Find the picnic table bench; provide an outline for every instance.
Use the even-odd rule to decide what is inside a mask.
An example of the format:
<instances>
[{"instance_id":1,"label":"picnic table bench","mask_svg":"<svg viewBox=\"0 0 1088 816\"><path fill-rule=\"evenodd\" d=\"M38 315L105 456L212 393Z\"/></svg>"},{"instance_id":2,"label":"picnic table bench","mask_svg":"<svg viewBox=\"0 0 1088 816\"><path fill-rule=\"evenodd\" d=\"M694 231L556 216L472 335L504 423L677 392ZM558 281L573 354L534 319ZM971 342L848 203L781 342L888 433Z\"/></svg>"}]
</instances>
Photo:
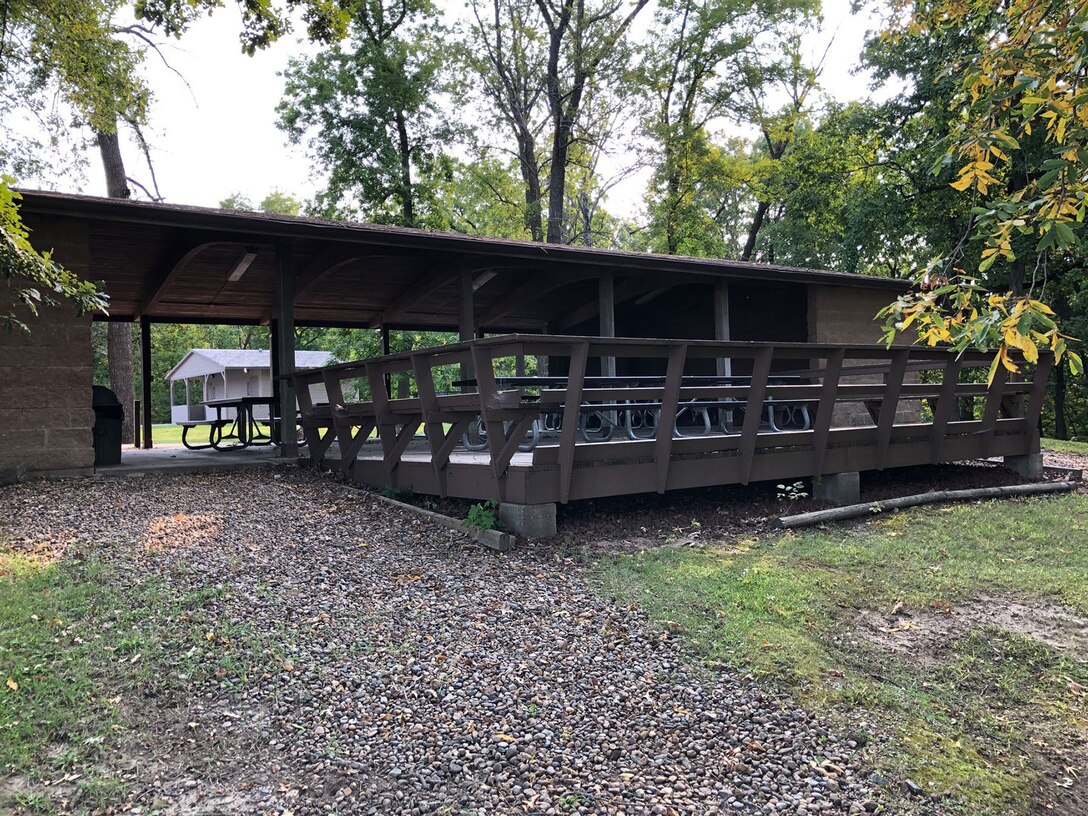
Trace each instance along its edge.
<instances>
[{"instance_id":1,"label":"picnic table bench","mask_svg":"<svg viewBox=\"0 0 1088 816\"><path fill-rule=\"evenodd\" d=\"M276 420L274 416L275 398L266 396L246 396L205 401L203 405L215 411L215 419L185 421L178 423L182 428L182 444L190 450L214 449L221 452L240 449L258 445L269 445L280 444L276 438ZM187 439L191 430L200 427L208 427L208 444L193 444ZM253 409L261 405L268 406L268 418L257 417ZM223 416L226 410L235 410L235 417Z\"/></svg>"}]
</instances>

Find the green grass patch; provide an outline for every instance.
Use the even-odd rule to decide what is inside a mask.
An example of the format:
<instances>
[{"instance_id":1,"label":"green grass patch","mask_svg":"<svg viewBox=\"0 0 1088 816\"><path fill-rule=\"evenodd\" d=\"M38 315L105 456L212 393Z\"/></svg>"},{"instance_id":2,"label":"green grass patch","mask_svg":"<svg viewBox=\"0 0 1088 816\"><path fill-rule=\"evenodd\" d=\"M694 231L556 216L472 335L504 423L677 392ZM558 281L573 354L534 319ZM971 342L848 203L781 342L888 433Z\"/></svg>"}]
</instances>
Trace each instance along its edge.
<instances>
[{"instance_id":1,"label":"green grass patch","mask_svg":"<svg viewBox=\"0 0 1088 816\"><path fill-rule=\"evenodd\" d=\"M887 614L898 601L915 616L898 618L911 627L979 598L1052 598L1088 616L1088 497L1073 494L1062 498L933 508L885 517L861 528L803 532L699 550L669 548L607 559L599 568L603 587L624 602L637 602L657 620L683 632L704 656L778 679L810 706L851 723L865 721L892 734L892 741L873 753L873 760L892 776L911 778L964 813L1003 815L1025 812L1035 777L1030 764L1034 738L1059 743L1088 724L1082 687L1088 683L1088 667L1027 637L986 627L985 615L947 639L933 655L896 653L862 634L859 609Z\"/></svg>"},{"instance_id":2,"label":"green grass patch","mask_svg":"<svg viewBox=\"0 0 1088 816\"><path fill-rule=\"evenodd\" d=\"M19 807L30 813L50 813L58 809L52 797L69 798L67 807L91 811L124 801L128 784L109 766L132 742L127 716L135 711L142 723L154 723L146 716L161 695L188 694L200 683L214 681L239 688L273 666L289 651L286 640L254 635L245 624L223 626L214 607L224 590L213 586L182 593L156 577L132 581L130 568L116 567L87 551L72 551L57 560L19 553L0 542L0 813ZM81 775L76 786L53 788L40 783L55 781L74 770Z\"/></svg>"},{"instance_id":3,"label":"green grass patch","mask_svg":"<svg viewBox=\"0 0 1088 816\"><path fill-rule=\"evenodd\" d=\"M1083 442L1043 438L1041 445L1043 450L1069 454L1082 455L1088 455L1088 442Z\"/></svg>"}]
</instances>

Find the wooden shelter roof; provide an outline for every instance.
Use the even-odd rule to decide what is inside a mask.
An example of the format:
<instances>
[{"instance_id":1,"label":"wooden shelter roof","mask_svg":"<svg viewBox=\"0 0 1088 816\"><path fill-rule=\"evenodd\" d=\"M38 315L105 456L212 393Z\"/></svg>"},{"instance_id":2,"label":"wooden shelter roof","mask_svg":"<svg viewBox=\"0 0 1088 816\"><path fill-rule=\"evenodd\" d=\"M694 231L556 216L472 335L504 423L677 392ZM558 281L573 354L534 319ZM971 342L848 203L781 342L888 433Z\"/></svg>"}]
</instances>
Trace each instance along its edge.
<instances>
[{"instance_id":1,"label":"wooden shelter roof","mask_svg":"<svg viewBox=\"0 0 1088 816\"><path fill-rule=\"evenodd\" d=\"M595 315L598 276L609 271L615 276L617 298L634 297L666 287L725 279L825 284L884 289L891 295L905 287L903 281L783 266L670 256L477 237L384 226L24 190L21 211L39 250L56 246L58 259L91 280L101 282L110 299L111 319L147 318L158 321L239 323L262 322L274 316L278 249L288 248L294 271L294 310L297 323L327 326L405 326L440 329L458 328L458 277L465 270L473 274L475 325L487 331L537 331ZM253 252L253 260L237 282L227 278L241 258Z\"/></svg>"}]
</instances>

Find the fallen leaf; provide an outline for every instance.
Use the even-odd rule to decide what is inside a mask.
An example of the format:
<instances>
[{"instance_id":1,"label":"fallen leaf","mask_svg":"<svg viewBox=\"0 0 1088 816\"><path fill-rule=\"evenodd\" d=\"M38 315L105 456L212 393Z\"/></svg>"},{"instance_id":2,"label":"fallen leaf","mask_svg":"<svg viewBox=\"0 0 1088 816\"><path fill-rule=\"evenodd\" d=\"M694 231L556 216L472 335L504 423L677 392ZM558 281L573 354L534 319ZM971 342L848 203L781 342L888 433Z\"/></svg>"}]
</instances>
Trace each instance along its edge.
<instances>
[{"instance_id":1,"label":"fallen leaf","mask_svg":"<svg viewBox=\"0 0 1088 816\"><path fill-rule=\"evenodd\" d=\"M503 733L495 733L495 738L508 743L516 742L518 740L516 738L510 735Z\"/></svg>"},{"instance_id":2,"label":"fallen leaf","mask_svg":"<svg viewBox=\"0 0 1088 816\"><path fill-rule=\"evenodd\" d=\"M7 687L13 691L18 691L19 685L13 678L9 676L6 681Z\"/></svg>"},{"instance_id":3,"label":"fallen leaf","mask_svg":"<svg viewBox=\"0 0 1088 816\"><path fill-rule=\"evenodd\" d=\"M286 662L282 664L282 666L285 671L292 671L294 667L293 664L294 663Z\"/></svg>"}]
</instances>

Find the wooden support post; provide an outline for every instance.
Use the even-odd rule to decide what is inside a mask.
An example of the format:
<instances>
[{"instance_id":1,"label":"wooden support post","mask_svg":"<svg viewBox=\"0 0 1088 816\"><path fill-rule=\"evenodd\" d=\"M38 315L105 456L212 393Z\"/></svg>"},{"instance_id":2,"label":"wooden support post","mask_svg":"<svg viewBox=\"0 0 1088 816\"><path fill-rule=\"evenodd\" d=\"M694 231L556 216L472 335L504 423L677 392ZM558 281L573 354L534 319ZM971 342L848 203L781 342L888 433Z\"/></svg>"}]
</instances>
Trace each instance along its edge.
<instances>
[{"instance_id":1,"label":"wooden support post","mask_svg":"<svg viewBox=\"0 0 1088 816\"><path fill-rule=\"evenodd\" d=\"M886 465L892 430L894 424L910 351L905 348L895 350L885 384L885 389L877 422L877 470L883 470Z\"/></svg>"},{"instance_id":2,"label":"wooden support post","mask_svg":"<svg viewBox=\"0 0 1088 816\"><path fill-rule=\"evenodd\" d=\"M684 367L686 361L687 347L685 343L670 349L659 417L657 425L654 448L656 489L659 494L664 494L666 489L671 458L671 452L675 428Z\"/></svg>"},{"instance_id":3,"label":"wooden support post","mask_svg":"<svg viewBox=\"0 0 1088 816\"><path fill-rule=\"evenodd\" d=\"M142 398L142 424L143 428L142 448L151 449L153 445L152 430L152 410L151 397L152 377L151 340L150 321L145 317L140 317ZM137 418L134 417L134 425Z\"/></svg>"},{"instance_id":4,"label":"wooden support post","mask_svg":"<svg viewBox=\"0 0 1088 816\"><path fill-rule=\"evenodd\" d=\"M1008 372L1003 366L999 365L987 390L979 435L984 439L985 447L985 456L991 456L994 437L994 430L999 414L1004 395L1004 389L1008 376Z\"/></svg>"},{"instance_id":5,"label":"wooden support post","mask_svg":"<svg viewBox=\"0 0 1088 816\"><path fill-rule=\"evenodd\" d=\"M931 442L931 462L935 464L941 462L948 422L956 408L957 399L956 394L959 376L962 366L962 359L949 352L949 357L945 364L942 382L936 403L933 407L933 416Z\"/></svg>"},{"instance_id":6,"label":"wooden support post","mask_svg":"<svg viewBox=\"0 0 1088 816\"><path fill-rule=\"evenodd\" d=\"M755 352L753 367L740 442L740 456L741 484L745 485L749 483L753 466L760 424L765 403L767 385L774 351L773 347L767 346Z\"/></svg>"},{"instance_id":7,"label":"wooden support post","mask_svg":"<svg viewBox=\"0 0 1088 816\"><path fill-rule=\"evenodd\" d=\"M581 415L581 398L584 385L588 348L588 343L581 343L571 348L568 375L568 383L563 414L558 456L560 473L560 501L564 504L568 503L570 497L575 451Z\"/></svg>"},{"instance_id":8,"label":"wooden support post","mask_svg":"<svg viewBox=\"0 0 1088 816\"><path fill-rule=\"evenodd\" d=\"M598 280L599 286L598 308L599 312L599 336L612 338L616 336L615 313L615 300L614 277L610 271L601 274ZM601 357L601 376L616 377L616 358L612 356Z\"/></svg>"},{"instance_id":9,"label":"wooden support post","mask_svg":"<svg viewBox=\"0 0 1088 816\"><path fill-rule=\"evenodd\" d=\"M384 322L380 326L380 356L386 356L391 354L391 335L388 327ZM384 377L384 386L387 394L392 396L392 388L391 375L387 374Z\"/></svg>"},{"instance_id":10,"label":"wooden support post","mask_svg":"<svg viewBox=\"0 0 1088 816\"><path fill-rule=\"evenodd\" d=\"M725 342L730 340L729 301L729 293L728 284L724 281L718 281L714 286L714 295L713 299L714 311L715 340ZM716 361L716 376L725 377L731 375L731 358L718 357Z\"/></svg>"},{"instance_id":11,"label":"wooden support post","mask_svg":"<svg viewBox=\"0 0 1088 816\"><path fill-rule=\"evenodd\" d=\"M470 269L463 269L459 272L458 281L458 324L459 342L465 342L473 340L475 336L474 296L473 283L473 275ZM460 379L466 380L474 377L472 365L462 364L460 370Z\"/></svg>"},{"instance_id":12,"label":"wooden support post","mask_svg":"<svg viewBox=\"0 0 1088 816\"><path fill-rule=\"evenodd\" d=\"M1046 388L1054 363L1054 357L1052 353L1043 353L1039 357L1032 380L1032 389L1029 396L1026 412L1027 430L1029 445L1028 453L1034 454L1039 452L1041 448L1041 430L1040 425L1042 408L1046 393Z\"/></svg>"},{"instance_id":13,"label":"wooden support post","mask_svg":"<svg viewBox=\"0 0 1088 816\"><path fill-rule=\"evenodd\" d=\"M833 419L841 372L845 356L845 349L835 349L828 353L826 368L823 374L823 382L816 414L813 442L814 456L813 476L822 476L830 430Z\"/></svg>"},{"instance_id":14,"label":"wooden support post","mask_svg":"<svg viewBox=\"0 0 1088 816\"><path fill-rule=\"evenodd\" d=\"M295 370L294 274L291 247L287 242L279 242L276 247L277 272L276 287L277 318L273 323L277 334L278 376L292 375ZM280 419L280 454L284 457L297 457L296 397L293 382L289 379L280 380L280 387L278 403Z\"/></svg>"}]
</instances>

